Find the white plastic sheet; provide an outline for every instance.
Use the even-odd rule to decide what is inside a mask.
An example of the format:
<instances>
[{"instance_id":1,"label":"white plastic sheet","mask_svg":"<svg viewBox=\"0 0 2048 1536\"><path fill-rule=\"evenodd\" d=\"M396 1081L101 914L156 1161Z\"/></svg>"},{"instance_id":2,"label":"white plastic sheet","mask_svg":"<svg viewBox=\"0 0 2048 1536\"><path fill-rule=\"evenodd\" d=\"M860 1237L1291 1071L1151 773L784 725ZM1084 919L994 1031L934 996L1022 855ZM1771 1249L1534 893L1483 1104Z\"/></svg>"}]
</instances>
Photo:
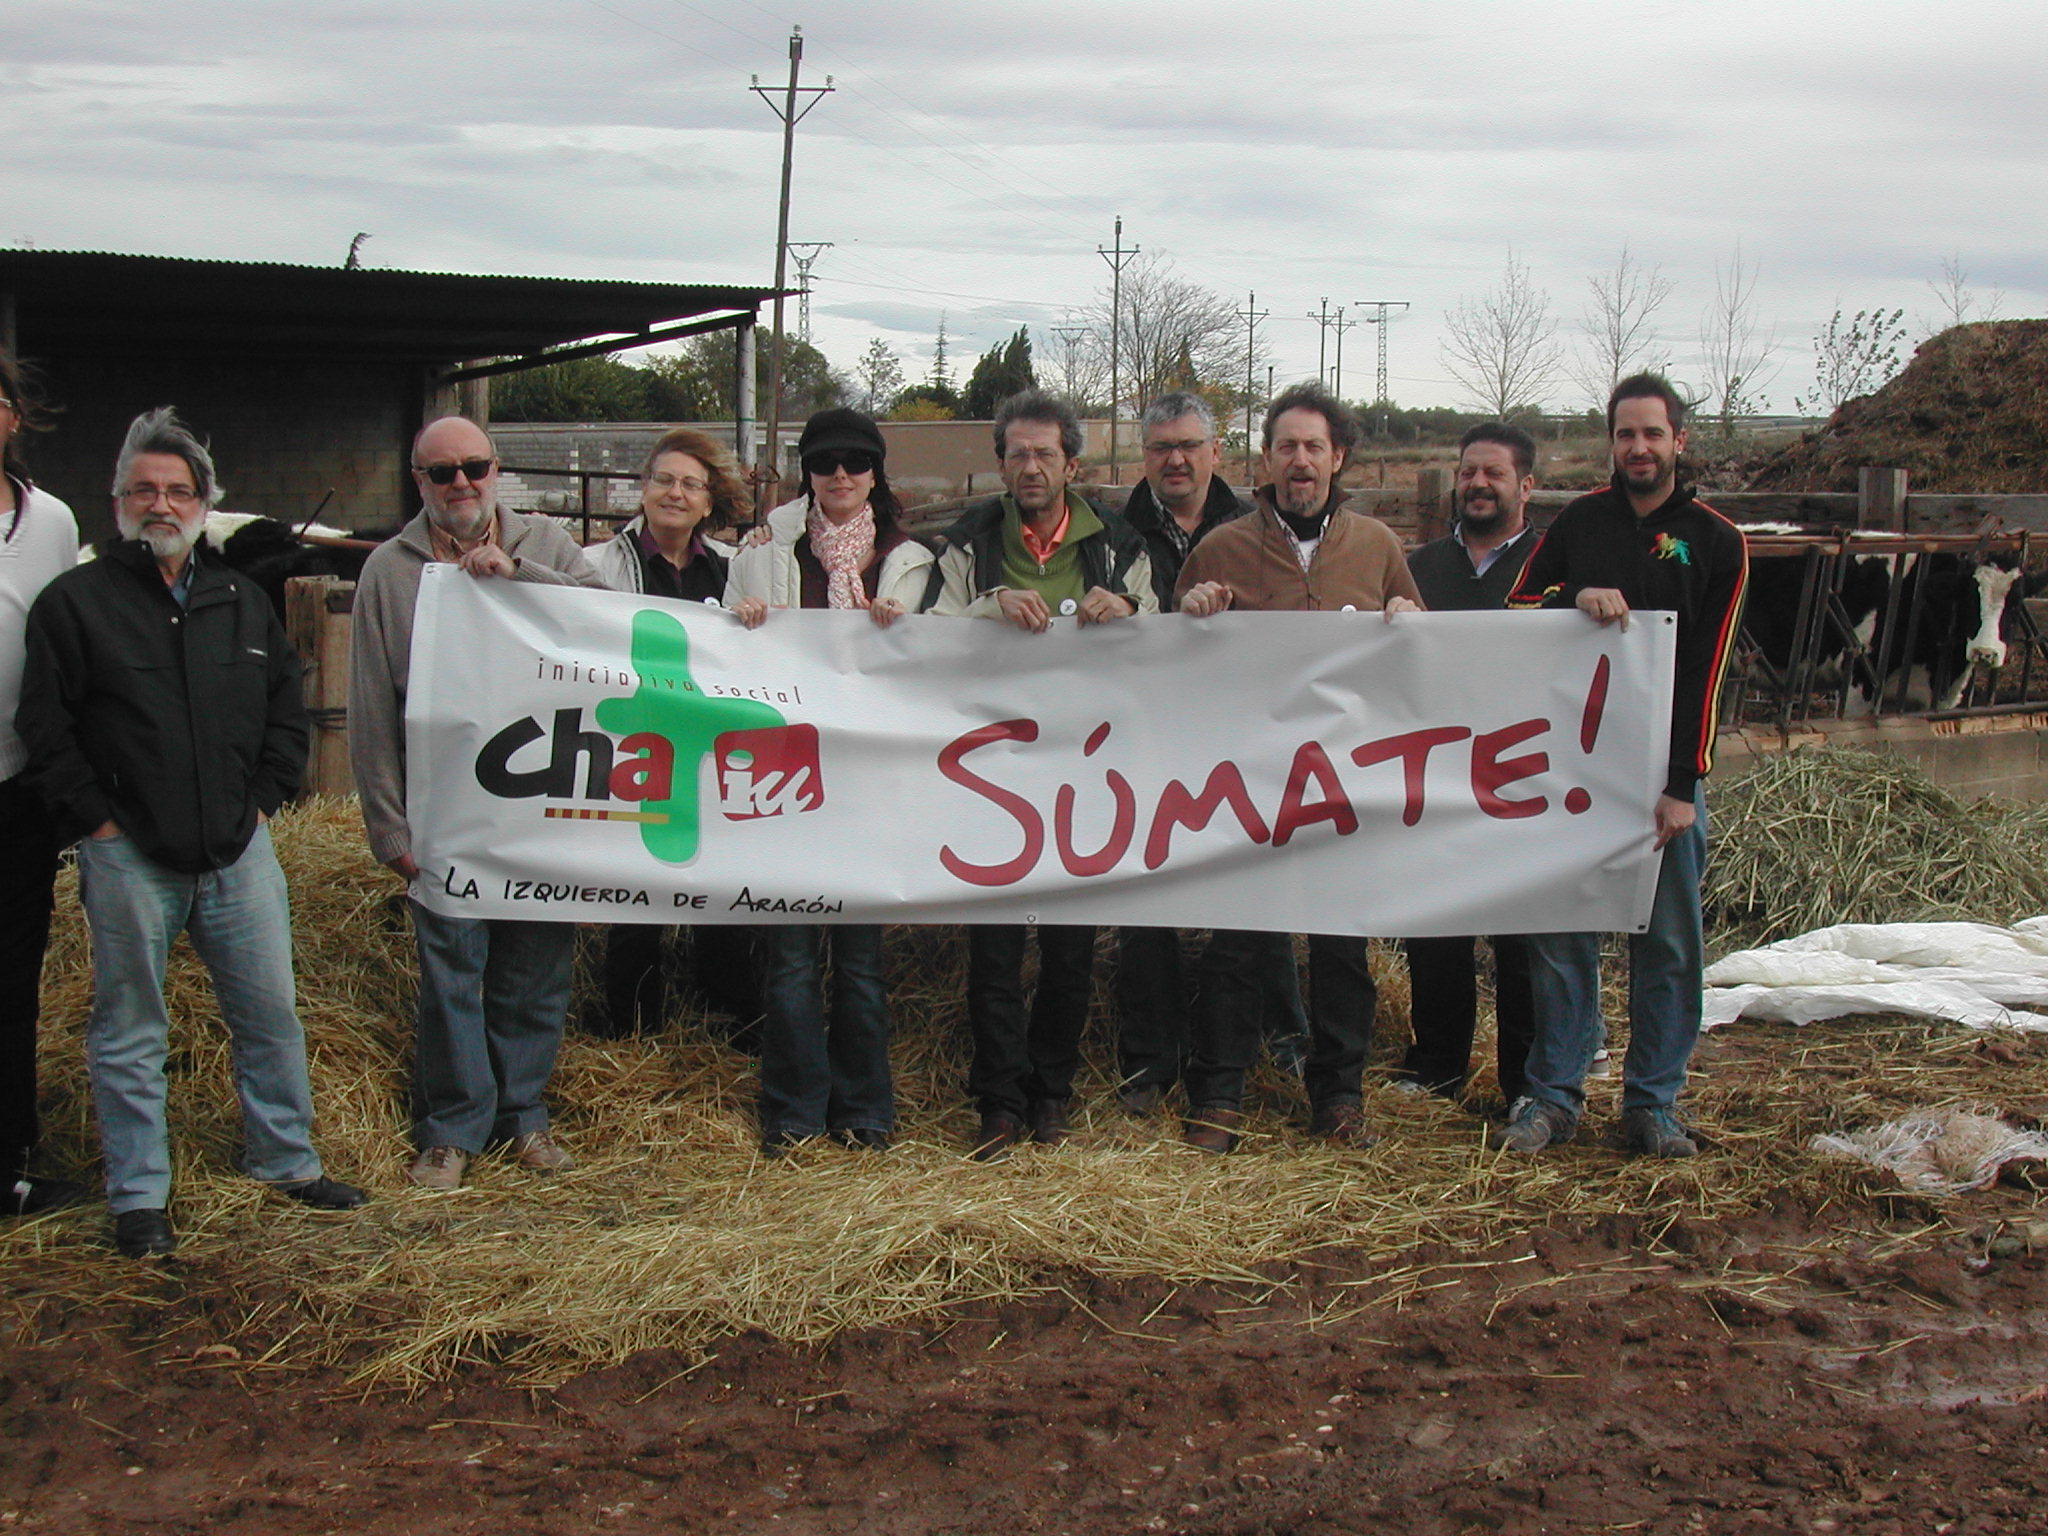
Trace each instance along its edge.
<instances>
[{"instance_id":1,"label":"white plastic sheet","mask_svg":"<svg viewBox=\"0 0 2048 1536\"><path fill-rule=\"evenodd\" d=\"M1712 1028L1742 1017L1800 1024L1855 1014L1882 1013L1941 1019L1969 1027L2048 1031L2048 1014L2031 1010L2048 1007L2048 916L2031 918L2009 928L1976 923L1838 925L1729 955L1706 970L1702 1027Z\"/></svg>"}]
</instances>

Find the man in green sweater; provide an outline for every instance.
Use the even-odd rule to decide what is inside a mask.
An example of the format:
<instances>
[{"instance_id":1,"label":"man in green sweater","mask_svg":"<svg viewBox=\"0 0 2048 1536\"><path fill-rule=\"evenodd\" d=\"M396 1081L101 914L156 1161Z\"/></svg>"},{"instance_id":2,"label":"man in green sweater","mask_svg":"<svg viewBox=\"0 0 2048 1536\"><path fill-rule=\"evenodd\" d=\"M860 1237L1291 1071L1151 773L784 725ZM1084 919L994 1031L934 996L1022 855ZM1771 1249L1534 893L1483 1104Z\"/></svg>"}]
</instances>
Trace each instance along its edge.
<instances>
[{"instance_id":1,"label":"man in green sweater","mask_svg":"<svg viewBox=\"0 0 2048 1536\"><path fill-rule=\"evenodd\" d=\"M1083 448L1080 424L1068 406L1034 389L1002 401L994 421L994 440L1006 494L969 507L942 539L941 588L928 613L1000 620L1033 634L1047 631L1055 617L1071 617L1086 626L1158 611L1143 540L1112 513L1099 510L1070 488ZM1027 1135L1045 1145L1059 1142L1068 1132L1067 1108L1091 995L1095 928L1040 925L1040 974L1027 1024L1021 980L1026 929L1017 925L971 925L968 1010L974 1050L967 1086L981 1113L971 1152L981 1161L1000 1157Z\"/></svg>"}]
</instances>

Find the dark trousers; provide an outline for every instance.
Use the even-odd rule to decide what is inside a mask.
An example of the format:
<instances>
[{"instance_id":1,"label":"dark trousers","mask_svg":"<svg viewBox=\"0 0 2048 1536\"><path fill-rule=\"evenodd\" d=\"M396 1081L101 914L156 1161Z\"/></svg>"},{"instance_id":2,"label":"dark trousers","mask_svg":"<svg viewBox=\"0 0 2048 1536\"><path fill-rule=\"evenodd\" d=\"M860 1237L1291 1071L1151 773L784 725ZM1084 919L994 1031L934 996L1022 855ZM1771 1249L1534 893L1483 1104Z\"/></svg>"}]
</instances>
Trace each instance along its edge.
<instances>
[{"instance_id":1,"label":"dark trousers","mask_svg":"<svg viewBox=\"0 0 2048 1536\"><path fill-rule=\"evenodd\" d=\"M1124 1086L1169 1088L1180 1079L1189 1052L1192 989L1182 971L1180 934L1174 929L1124 927L1119 933L1116 985L1119 1067ZM1258 965L1262 1031L1268 1039L1278 1040L1305 1035L1307 1027L1291 936L1284 934L1255 934L1252 938L1269 941Z\"/></svg>"},{"instance_id":2,"label":"dark trousers","mask_svg":"<svg viewBox=\"0 0 2048 1536\"><path fill-rule=\"evenodd\" d=\"M1270 948L1269 934L1217 929L1200 961L1201 990L1186 1077L1189 1105L1239 1107L1260 1040L1260 959ZM1369 941L1361 937L1312 935L1308 937L1310 988L1308 1015L1310 1043L1303 1081L1311 1106L1361 1100L1363 1068L1371 1046L1377 994L1368 963Z\"/></svg>"},{"instance_id":3,"label":"dark trousers","mask_svg":"<svg viewBox=\"0 0 2048 1536\"><path fill-rule=\"evenodd\" d=\"M671 1000L671 986L664 946L668 927L660 924L613 924L607 931L603 968L603 1015L588 1009L582 1028L607 1039L659 1033L665 1023ZM695 981L706 1007L748 1025L761 1016L761 963L755 929L745 926L697 925L690 928Z\"/></svg>"},{"instance_id":4,"label":"dark trousers","mask_svg":"<svg viewBox=\"0 0 2048 1536\"><path fill-rule=\"evenodd\" d=\"M1080 1060L1080 1044L1092 995L1095 928L1047 925L1038 927L1039 976L1027 1023L1023 993L1022 970L1027 930L1020 925L974 925L969 927L968 1017L973 1049L967 1089L984 1114L1000 1111L1024 1118L1033 1099L1068 1099Z\"/></svg>"},{"instance_id":5,"label":"dark trousers","mask_svg":"<svg viewBox=\"0 0 2048 1536\"><path fill-rule=\"evenodd\" d=\"M1402 1075L1438 1093L1457 1094L1468 1076L1477 1013L1476 938L1469 936L1409 939L1405 941L1410 975L1413 1042L1402 1063ZM1525 1066L1535 1031L1528 944L1519 936L1500 935L1489 938L1494 956L1496 980L1496 1069L1501 1090L1510 1103L1523 1094Z\"/></svg>"},{"instance_id":6,"label":"dark trousers","mask_svg":"<svg viewBox=\"0 0 2048 1536\"><path fill-rule=\"evenodd\" d=\"M895 1120L889 1053L890 1022L884 972L883 929L877 924L766 926L760 932L765 965L759 1106L760 1127L765 1138L816 1136L827 1131L893 1131ZM824 950L829 941L831 956L831 1002L828 1016L824 998Z\"/></svg>"},{"instance_id":7,"label":"dark trousers","mask_svg":"<svg viewBox=\"0 0 2048 1536\"><path fill-rule=\"evenodd\" d=\"M26 1168L28 1157L39 1139L36 1044L40 981L52 911L57 855L49 815L38 796L18 777L0 783L0 1181L9 1187Z\"/></svg>"}]
</instances>

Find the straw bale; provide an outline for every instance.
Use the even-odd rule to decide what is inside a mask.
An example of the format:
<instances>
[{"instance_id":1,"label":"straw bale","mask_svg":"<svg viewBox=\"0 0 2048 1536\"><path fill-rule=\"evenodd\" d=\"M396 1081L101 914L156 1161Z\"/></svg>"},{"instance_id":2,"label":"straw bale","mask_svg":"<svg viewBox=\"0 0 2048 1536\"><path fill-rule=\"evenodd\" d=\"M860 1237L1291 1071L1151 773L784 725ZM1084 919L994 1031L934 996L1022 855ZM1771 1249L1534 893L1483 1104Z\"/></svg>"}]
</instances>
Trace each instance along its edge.
<instances>
[{"instance_id":1,"label":"straw bale","mask_svg":"<svg viewBox=\"0 0 2048 1536\"><path fill-rule=\"evenodd\" d=\"M1696 1082L1690 1112L1725 1155L1654 1167L1598 1147L1531 1161L1486 1152L1481 1121L1454 1105L1369 1088L1367 1110L1387 1139L1370 1151L1333 1151L1305 1138L1298 1085L1263 1067L1254 1078L1246 1149L1216 1160L1180 1146L1173 1119L1129 1120L1115 1106L1106 986L1099 987L1072 1143L983 1167L959 1154L973 1120L964 1098L964 944L958 929L892 929L889 940L902 1143L886 1156L818 1144L771 1163L757 1154L754 1065L684 1001L659 1037L613 1041L570 1033L552 1093L557 1130L580 1160L572 1174L537 1177L487 1155L461 1191L436 1195L408 1188L405 1087L412 994L411 937L392 880L367 860L353 803L316 801L278 818L276 840L292 886L301 1007L309 1038L320 1147L333 1174L368 1186L373 1204L341 1218L291 1208L235 1172L239 1131L224 1039L203 974L181 944L172 968L177 1261L156 1267L119 1262L104 1248L104 1210L93 1206L0 1230L0 1315L33 1339L93 1307L162 1308L195 1287L221 1295L209 1323L234 1342L247 1369L342 1365L365 1387L419 1390L473 1361L501 1362L523 1381L546 1382L653 1347L701 1358L739 1331L812 1345L844 1331L916 1322L964 1305L1040 1295L1089 1277L1236 1288L1254 1320L1267 1297L1292 1295L1312 1320L1415 1299L1465 1260L1534 1229L1628 1212L1662 1225L1748 1212L1787 1187L1841 1191L1856 1177L1806 1151L1811 1136L1914 1108L1987 1099L1983 1063L1918 1025L1859 1020L1800 1038L1793 1070ZM86 941L67 873L46 980L43 1055L51 1166L93 1167L95 1150L81 1050L90 986ZM1375 947L1385 989L1378 1074L1402 1046L1407 999L1396 946ZM2048 1056L2000 1068L2015 1092L2048 1099ZM1614 1118L1616 1085L1594 1083L1588 1135ZM1333 1299L1308 1280L1328 1262L1354 1279ZM1738 841L1722 820L1716 857Z\"/></svg>"}]
</instances>

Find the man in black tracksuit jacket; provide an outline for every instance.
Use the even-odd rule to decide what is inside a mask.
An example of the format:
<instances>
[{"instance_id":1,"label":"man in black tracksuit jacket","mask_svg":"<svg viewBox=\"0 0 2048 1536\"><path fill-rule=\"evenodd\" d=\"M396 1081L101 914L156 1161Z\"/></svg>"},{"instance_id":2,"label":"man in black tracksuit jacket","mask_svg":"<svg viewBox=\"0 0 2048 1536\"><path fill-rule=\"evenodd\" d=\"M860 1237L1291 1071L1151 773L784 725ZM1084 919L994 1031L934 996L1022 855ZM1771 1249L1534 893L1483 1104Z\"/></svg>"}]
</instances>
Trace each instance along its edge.
<instances>
[{"instance_id":1,"label":"man in black tracksuit jacket","mask_svg":"<svg viewBox=\"0 0 2048 1536\"><path fill-rule=\"evenodd\" d=\"M1545 534L1509 601L1513 607L1575 607L1599 624L1626 623L1634 610L1675 612L1677 643L1667 776L1653 813L1661 863L1648 929L1631 937L1630 1028L1623 1100L1622 1139L1630 1151L1660 1157L1689 1157L1698 1149L1673 1112L1699 1028L1703 946L1699 889L1706 852L1703 779L1711 767L1720 693L1737 635L1747 579L1747 551L1741 532L1677 481L1686 405L1665 378L1643 373L1618 383L1607 407L1615 472L1610 487L1572 502ZM1574 1135L1584 1105L1583 1078L1601 1039L1598 933L1550 933L1530 937L1537 1034L1527 1062L1525 1096L1495 1142L1512 1151L1533 1152Z\"/></svg>"},{"instance_id":2,"label":"man in black tracksuit jacket","mask_svg":"<svg viewBox=\"0 0 2048 1536\"><path fill-rule=\"evenodd\" d=\"M232 1046L248 1173L302 1203L329 1210L362 1204L360 1191L326 1178L310 1140L311 1105L303 1033L295 1010L288 897L266 821L297 788L309 744L296 660L267 599L256 583L224 566L200 537L215 493L211 456L166 406L134 421L120 457L114 510L122 536L102 544L96 560L56 577L30 609L18 727L29 754L29 774L56 818L62 842L79 841L80 898L91 929L94 988L86 1042L117 1248L131 1258L169 1253L177 1242L167 1214L172 1174L165 1110L169 1021L163 994L166 952L182 930L208 969Z\"/></svg>"}]
</instances>

